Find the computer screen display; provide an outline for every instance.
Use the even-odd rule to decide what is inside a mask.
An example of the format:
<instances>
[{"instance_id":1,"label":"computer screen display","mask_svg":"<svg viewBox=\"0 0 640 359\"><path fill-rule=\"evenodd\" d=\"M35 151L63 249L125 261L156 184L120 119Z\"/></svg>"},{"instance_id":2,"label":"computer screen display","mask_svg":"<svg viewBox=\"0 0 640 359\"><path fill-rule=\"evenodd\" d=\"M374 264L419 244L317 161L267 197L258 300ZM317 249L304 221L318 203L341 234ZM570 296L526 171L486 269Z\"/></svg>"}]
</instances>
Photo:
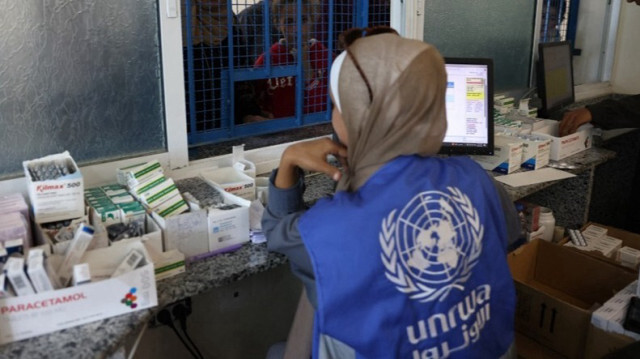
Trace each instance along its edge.
<instances>
[{"instance_id":1,"label":"computer screen display","mask_svg":"<svg viewBox=\"0 0 640 359\"><path fill-rule=\"evenodd\" d=\"M447 130L440 153L453 155L460 154L467 154L488 155L493 154L494 145L493 140L493 63L491 59L483 58L445 58L447 76L446 104Z\"/></svg>"},{"instance_id":2,"label":"computer screen display","mask_svg":"<svg viewBox=\"0 0 640 359\"><path fill-rule=\"evenodd\" d=\"M538 83L538 94L543 107L539 110L541 117L549 118L554 111L559 110L563 107L574 102L574 91L571 48L570 43L566 42L543 43L539 44L539 54L537 75Z\"/></svg>"}]
</instances>

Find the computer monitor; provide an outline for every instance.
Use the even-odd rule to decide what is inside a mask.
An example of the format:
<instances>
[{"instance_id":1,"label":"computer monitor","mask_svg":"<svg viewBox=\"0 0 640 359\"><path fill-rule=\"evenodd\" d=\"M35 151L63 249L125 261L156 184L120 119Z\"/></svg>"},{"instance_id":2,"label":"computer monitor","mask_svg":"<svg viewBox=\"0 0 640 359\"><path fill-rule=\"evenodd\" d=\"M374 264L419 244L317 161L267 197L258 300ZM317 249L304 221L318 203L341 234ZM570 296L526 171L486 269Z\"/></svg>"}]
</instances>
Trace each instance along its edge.
<instances>
[{"instance_id":1,"label":"computer monitor","mask_svg":"<svg viewBox=\"0 0 640 359\"><path fill-rule=\"evenodd\" d=\"M541 100L542 105L539 111L540 116L544 118L551 118L553 113L558 111L565 106L574 102L574 88L573 79L571 47L569 42L565 42L540 43L539 46L537 77L538 85L538 95Z\"/></svg>"},{"instance_id":2,"label":"computer monitor","mask_svg":"<svg viewBox=\"0 0 640 359\"><path fill-rule=\"evenodd\" d=\"M445 58L445 64L447 75L446 103L447 129L442 147L439 153L453 155L467 154L472 155L492 155L494 150L493 133L494 124L493 119L493 60L486 58Z\"/></svg>"}]
</instances>

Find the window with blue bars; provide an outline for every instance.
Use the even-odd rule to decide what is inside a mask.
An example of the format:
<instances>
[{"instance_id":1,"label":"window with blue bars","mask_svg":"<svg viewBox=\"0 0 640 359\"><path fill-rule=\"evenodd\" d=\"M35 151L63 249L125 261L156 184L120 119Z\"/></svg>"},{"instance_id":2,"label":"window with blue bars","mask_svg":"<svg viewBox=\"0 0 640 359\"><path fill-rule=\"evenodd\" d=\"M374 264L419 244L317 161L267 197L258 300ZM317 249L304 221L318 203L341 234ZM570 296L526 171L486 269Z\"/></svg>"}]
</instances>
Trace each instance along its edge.
<instances>
[{"instance_id":1,"label":"window with blue bars","mask_svg":"<svg viewBox=\"0 0 640 359\"><path fill-rule=\"evenodd\" d=\"M542 5L542 11L540 31L540 42L543 43L564 41L568 41L572 44L574 43L577 24L577 12L579 5L579 0L543 0Z\"/></svg>"},{"instance_id":2,"label":"window with blue bars","mask_svg":"<svg viewBox=\"0 0 640 359\"><path fill-rule=\"evenodd\" d=\"M328 92L328 76L331 62L343 50L337 45L339 34L348 28L381 25L388 26L390 21L390 0L355 1L339 0L322 1L318 0L246 0L242 1L220 0L182 0L183 48L188 138L190 147L244 137L264 134L330 122L330 100Z\"/></svg>"}]
</instances>

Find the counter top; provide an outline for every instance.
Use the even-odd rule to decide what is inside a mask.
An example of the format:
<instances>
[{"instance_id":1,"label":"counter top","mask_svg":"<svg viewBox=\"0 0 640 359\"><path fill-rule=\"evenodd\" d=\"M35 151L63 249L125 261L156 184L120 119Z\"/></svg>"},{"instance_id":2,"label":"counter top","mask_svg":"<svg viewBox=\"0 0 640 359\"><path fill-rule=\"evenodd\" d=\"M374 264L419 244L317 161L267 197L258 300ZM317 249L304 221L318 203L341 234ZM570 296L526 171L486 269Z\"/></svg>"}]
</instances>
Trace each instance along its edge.
<instances>
[{"instance_id":1,"label":"counter top","mask_svg":"<svg viewBox=\"0 0 640 359\"><path fill-rule=\"evenodd\" d=\"M107 358L120 347L124 345L126 340L137 333L147 321L151 319L155 312L167 304L183 298L196 295L217 287L223 286L263 271L285 264L287 260L284 256L269 252L265 244L246 244L236 251L198 260L187 265L187 272L157 282L158 298L158 307L115 317L8 344L0 347L0 358L35 358L44 356L54 358ZM615 152L597 148L592 148L562 161L577 167L569 172L577 174L614 157ZM313 174L307 177L307 190L305 194L305 201L311 204L322 197L333 192L335 183L325 175ZM560 181L553 181L536 185L514 188L505 186L512 199L519 199Z\"/></svg>"},{"instance_id":2,"label":"counter top","mask_svg":"<svg viewBox=\"0 0 640 359\"><path fill-rule=\"evenodd\" d=\"M615 157L615 152L600 148L593 147L587 150L568 157L560 161L576 167L573 169L562 169L565 171L575 174L579 174L607 161ZM503 185L512 200L515 201L537 192L543 189L551 186L562 181L563 180L556 180L532 185L517 187L513 187L506 185ZM504 176L500 174L493 172L489 173L494 177ZM526 172L527 170L522 169L515 172L514 173Z\"/></svg>"}]
</instances>

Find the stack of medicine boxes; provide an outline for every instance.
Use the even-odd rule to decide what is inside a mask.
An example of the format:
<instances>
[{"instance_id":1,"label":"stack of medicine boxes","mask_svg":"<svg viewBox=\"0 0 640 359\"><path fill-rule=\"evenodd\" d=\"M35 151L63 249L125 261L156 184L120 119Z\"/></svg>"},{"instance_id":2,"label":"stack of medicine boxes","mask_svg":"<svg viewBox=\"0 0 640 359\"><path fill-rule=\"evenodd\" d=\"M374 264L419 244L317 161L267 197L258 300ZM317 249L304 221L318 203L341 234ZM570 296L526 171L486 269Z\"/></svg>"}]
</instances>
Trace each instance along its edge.
<instances>
[{"instance_id":1,"label":"stack of medicine boxes","mask_svg":"<svg viewBox=\"0 0 640 359\"><path fill-rule=\"evenodd\" d=\"M173 180L164 176L164 172L159 162L155 160L149 162L118 169L117 176L118 183L124 185L128 188L130 193L134 196L150 210L155 212L163 218L174 216L187 211L189 208L176 186Z\"/></svg>"}]
</instances>

